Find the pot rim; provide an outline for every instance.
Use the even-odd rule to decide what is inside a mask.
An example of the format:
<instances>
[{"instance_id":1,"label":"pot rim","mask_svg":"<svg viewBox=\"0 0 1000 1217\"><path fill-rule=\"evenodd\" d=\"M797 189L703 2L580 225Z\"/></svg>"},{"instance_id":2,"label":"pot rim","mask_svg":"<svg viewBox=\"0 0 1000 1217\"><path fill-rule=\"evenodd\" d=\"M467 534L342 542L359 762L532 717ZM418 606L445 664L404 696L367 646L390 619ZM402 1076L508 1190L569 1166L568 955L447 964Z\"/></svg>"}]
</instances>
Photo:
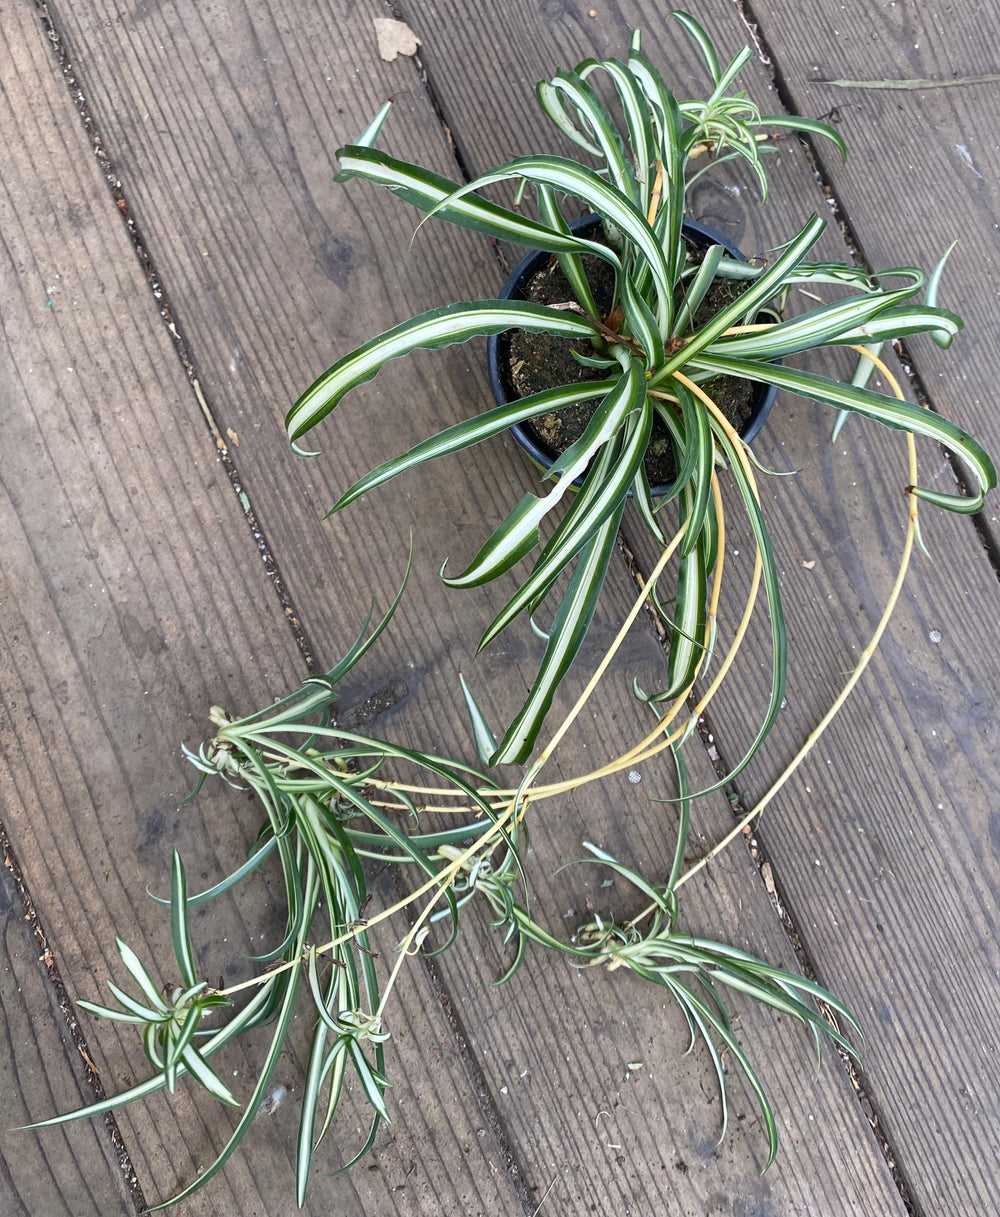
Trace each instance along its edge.
<instances>
[{"instance_id":1,"label":"pot rim","mask_svg":"<svg viewBox=\"0 0 1000 1217\"><path fill-rule=\"evenodd\" d=\"M525 285L553 254L543 250L529 250L510 271L497 298L502 300L522 298ZM509 428L511 435L533 462L543 470L547 470L559 454L541 442L527 423L518 423ZM752 442L762 429L778 392L774 386L760 385L755 396L755 405L748 423L739 433L746 443ZM487 338L487 370L492 391L497 405L505 405L516 399L509 395L501 377L499 342L503 334L493 334ZM687 218L683 226L684 231L702 239L706 245L720 244L732 258L742 261L750 260L736 246L709 226ZM569 228L575 232L595 227L602 222L599 215L591 213L570 221ZM658 484L650 488L653 497L662 497L670 491L670 485Z\"/></svg>"}]
</instances>

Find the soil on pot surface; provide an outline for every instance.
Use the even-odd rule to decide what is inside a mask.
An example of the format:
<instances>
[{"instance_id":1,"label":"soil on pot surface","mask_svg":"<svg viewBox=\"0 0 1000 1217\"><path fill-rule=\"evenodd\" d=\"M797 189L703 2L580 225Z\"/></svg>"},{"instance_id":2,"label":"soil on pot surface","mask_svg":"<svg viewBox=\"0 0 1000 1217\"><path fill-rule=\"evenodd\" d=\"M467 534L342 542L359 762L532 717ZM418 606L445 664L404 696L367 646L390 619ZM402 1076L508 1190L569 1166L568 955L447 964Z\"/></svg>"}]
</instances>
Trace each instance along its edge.
<instances>
[{"instance_id":1,"label":"soil on pot surface","mask_svg":"<svg viewBox=\"0 0 1000 1217\"><path fill-rule=\"evenodd\" d=\"M584 366L573 357L573 350L584 356L600 355L588 340L568 340L547 334L532 334L518 329L501 336L498 355L508 361L511 381L519 399L558 385L571 384L601 377L601 370ZM598 403L593 399L539 417L526 425L538 441L555 456L571 445L584 431ZM753 411L754 386L748 382L720 376L703 386L738 431L747 423ZM665 424L656 418L644 463L650 486L666 486L673 482L676 472L672 441ZM544 268L531 279L523 295L532 302L551 305L575 299L567 279L553 256ZM595 255L584 254L582 260L597 305L605 318L613 305L614 272L609 264ZM738 281L716 280L695 316L695 326L705 323L744 289ZM691 258L697 260L702 250L689 244Z\"/></svg>"}]
</instances>

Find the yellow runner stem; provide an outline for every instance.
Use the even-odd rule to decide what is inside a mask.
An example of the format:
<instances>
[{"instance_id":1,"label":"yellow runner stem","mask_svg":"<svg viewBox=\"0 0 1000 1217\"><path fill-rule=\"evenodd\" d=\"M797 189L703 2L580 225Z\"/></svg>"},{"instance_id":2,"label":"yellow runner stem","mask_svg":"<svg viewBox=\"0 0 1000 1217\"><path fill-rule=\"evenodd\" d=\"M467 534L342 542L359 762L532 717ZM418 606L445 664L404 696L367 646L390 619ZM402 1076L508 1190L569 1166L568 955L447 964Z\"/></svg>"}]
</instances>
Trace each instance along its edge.
<instances>
[{"instance_id":1,"label":"yellow runner stem","mask_svg":"<svg viewBox=\"0 0 1000 1217\"><path fill-rule=\"evenodd\" d=\"M760 800L713 849L678 878L675 890L694 876L747 828L775 797L795 772L847 700L875 652L893 614L907 574L918 527L918 499L910 492L906 537L897 575L883 612L869 642L841 692L788 765ZM898 382L881 359L861 346L852 346L854 350L874 364L898 399L903 400L904 396ZM918 483L916 448L913 433L906 433L910 487Z\"/></svg>"},{"instance_id":2,"label":"yellow runner stem","mask_svg":"<svg viewBox=\"0 0 1000 1217\"><path fill-rule=\"evenodd\" d=\"M504 799L504 810L476 840L459 853L439 872L397 902L366 919L346 927L341 935L261 975L219 991L226 997L264 983L280 973L300 966L308 956L328 953L368 929L392 917L427 894L431 897L404 938L385 993L389 992L405 957L420 939L424 922L465 864L487 847L499 843L503 829L522 817L529 802L551 797L655 756L688 732L687 723L664 738L664 721L639 744L601 768L583 776L537 788L530 785L586 705L628 633L657 580L684 537L686 525L678 530L647 579L616 637L583 692L517 790L484 790L485 800ZM756 819L789 780L846 701L868 665L888 625L902 589L917 534L918 522L916 495L910 494L906 537L897 576L878 625L844 688L783 772L757 804L711 851L679 877L674 890L690 880ZM742 645L752 616L761 579L761 557L758 549L750 592L732 644L715 677L693 711L688 723L702 712L720 686ZM702 389L678 372L676 378L701 399L733 443L734 451L754 496L758 497L756 482L740 437ZM388 792L395 790L435 797L457 794L451 790L407 785L372 779L372 787ZM875 364L898 399L904 399L898 382L878 357L860 346L852 348ZM912 433L907 434L910 486L917 485L916 447ZM724 520L720 490L713 474L713 489L719 521ZM713 587L710 613L713 617L719 601L720 583L718 576ZM685 690L670 713L675 716L690 690ZM656 906L652 906L634 920L639 922ZM440 811L464 809L433 808Z\"/></svg>"}]
</instances>

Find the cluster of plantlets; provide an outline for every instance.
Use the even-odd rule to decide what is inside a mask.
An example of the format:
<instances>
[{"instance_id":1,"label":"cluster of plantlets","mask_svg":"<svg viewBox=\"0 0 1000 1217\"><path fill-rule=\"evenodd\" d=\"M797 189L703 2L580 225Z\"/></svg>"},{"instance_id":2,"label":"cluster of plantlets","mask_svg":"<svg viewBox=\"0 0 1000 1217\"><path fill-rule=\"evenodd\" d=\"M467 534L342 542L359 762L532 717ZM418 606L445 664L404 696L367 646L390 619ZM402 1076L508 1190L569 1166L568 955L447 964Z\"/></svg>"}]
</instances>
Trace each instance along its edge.
<instances>
[{"instance_id":1,"label":"cluster of plantlets","mask_svg":"<svg viewBox=\"0 0 1000 1217\"><path fill-rule=\"evenodd\" d=\"M236 1034L268 1023L273 1028L253 1092L217 1161L167 1204L189 1197L224 1166L262 1105L302 990L312 1001L314 1022L298 1140L297 1195L303 1202L313 1154L332 1124L350 1070L372 1110L371 1132L353 1162L370 1148L387 1107L386 1005L404 962L422 949L435 919L448 927L444 950L458 935L463 906L480 895L515 952L509 977L531 943L567 955L573 963L637 976L670 991L709 1050L725 1100L724 1052L742 1070L762 1109L772 1161L778 1132L762 1083L732 1028L723 990L732 988L799 1020L852 1055L856 1049L811 1003L820 1002L861 1035L848 1009L819 986L730 947L679 930L678 891L706 860L683 870L692 800L681 747L737 659L763 585L774 650L770 699L754 743L730 777L758 750L782 704L786 641L777 578L752 461L745 445L704 386L719 375L764 382L882 423L906 435L908 524L899 573L881 621L843 692L772 789L712 852L717 853L780 789L860 677L891 614L918 534L918 499L964 513L976 510L997 476L983 448L951 422L908 404L878 355L881 343L921 331L947 344L961 323L934 303L938 272L927 282L929 303L914 303L926 277L911 267L872 277L852 267L804 261L824 226L813 216L768 266L740 263L716 245L693 265L682 241L686 191L700 157L745 160L765 188L763 127L781 127L828 137L843 147L835 130L806 119L761 115L744 95L729 92L750 50L723 69L707 35L687 14L674 14L704 54L714 87L707 101L677 102L633 37L627 60L587 61L539 86L539 102L561 131L598 164L594 169L555 155L521 158L463 186L373 150L387 107L357 144L340 150L342 174L383 183L426 212L496 237L554 253L576 296L562 308L511 300L461 303L408 320L341 359L298 400L287 420L293 443L313 428L345 395L396 356L517 327L592 341L594 378L482 412L377 468L344 494L334 511L419 463L464 449L560 405L598 397L592 423L547 471L555 486L542 498L526 494L452 585L472 587L508 571L541 544L540 527L556 506L569 501L526 578L483 637L483 647L525 610L535 617L550 595L558 595L537 676L524 706L498 743L463 681L481 769L344 729L330 717L337 685L377 640L400 602L327 675L308 680L301 691L243 720L213 710L217 734L192 760L201 771L255 791L263 808L263 826L250 858L209 891L189 896L183 865L175 851L169 904L178 987L164 991L134 952L120 942L121 958L140 996L111 985L116 1007L80 1003L93 1014L138 1026L155 1076L130 1090L46 1124L98 1114L191 1077L225 1104L237 1100L209 1062ZM666 753L673 758L679 782L677 844L663 878L651 881L591 843L590 858L621 876L649 903L626 923L592 919L566 943L532 917L523 857L525 818L533 806ZM654 606L670 627L664 688L647 698L655 719L646 737L592 772L546 784L541 775L645 605ZM286 932L258 977L226 990L198 980L189 913L276 863L284 876ZM578 652L597 603L628 495L663 551L620 631L573 708L540 752L535 747L555 690ZM716 622L724 573L726 522L721 480L728 469L757 542L753 578L725 654L715 655ZM849 383L780 365L784 355L830 345L854 347L864 369L877 367L894 395L872 392L862 372ZM967 498L918 485L914 434L936 439L964 461L978 485ZM641 462L655 417L668 429L674 448L676 479L659 503L652 496ZM759 320L763 308L796 286L833 283L853 294L789 320ZM363 864L371 857L416 876L407 896L388 908L370 909ZM534 189L540 219L532 220L474 193L509 178ZM616 286L612 313L599 314L581 258L586 252L612 264ZM560 197L575 199L602 216L610 246L572 235ZM369 952L372 926L405 914L405 926L389 974ZM738 300L695 325L699 305L718 276L746 283ZM504 788L490 770L503 761L525 765L518 785ZM619 128L591 81L605 77L623 118ZM671 596L658 586L674 561Z\"/></svg>"},{"instance_id":2,"label":"cluster of plantlets","mask_svg":"<svg viewBox=\"0 0 1000 1217\"><path fill-rule=\"evenodd\" d=\"M401 967L421 950L446 950L458 936L462 908L479 895L515 955L502 981L516 973L530 943L566 955L574 965L633 975L669 991L685 1015L692 1037L703 1040L720 1084L723 1137L728 1123L725 1053L745 1077L764 1116L769 1166L778 1151L778 1127L764 1085L735 1032L723 992L726 987L797 1019L811 1030L819 1052L823 1034L857 1060L858 1049L827 1015L864 1038L852 1012L825 988L728 945L685 934L679 928L679 890L761 813L806 756L868 665L900 592L918 533L917 498L910 495L907 528L899 570L881 620L839 697L772 787L722 841L685 870L693 798L682 750L701 709L677 698L641 742L591 772L550 783L540 781L543 770L593 694L677 546L668 544L587 687L515 788L505 788L484 770L344 729L332 719L338 684L373 645L398 608L404 589L367 639L363 632L331 672L307 679L299 691L240 720L213 706L214 738L188 759L206 776L256 792L264 819L247 861L208 890L189 896L183 862L174 849L169 905L174 959L165 966L148 968L121 939L117 947L138 996L109 981L117 1006L77 1003L95 1016L137 1026L154 1075L124 1092L32 1127L49 1127L97 1115L150 1096L188 1076L226 1105L241 1105L209 1061L235 1037L254 1028L272 1027L256 1081L227 1145L196 1180L156 1208L176 1205L208 1184L238 1148L265 1100L302 991L314 1008L312 1040L302 1097L296 1168L296 1200L303 1205L314 1153L333 1124L350 1070L372 1112L369 1136L342 1171L356 1164L372 1147L381 1122L391 1120L384 1045L392 1031L385 1010ZM677 831L672 861L663 881L652 881L592 843L583 842L591 860L622 876L647 903L624 922L595 915L565 942L532 917L522 856L528 809L655 758L667 750L677 774ZM282 871L287 917L282 943L256 961L265 966L256 977L224 989L200 982L190 927L190 911L261 875L276 858ZM372 908L363 867L368 860L417 871L408 895L386 908ZM387 976L371 948L370 929L393 918L406 922ZM466 690L475 741L484 762L497 743ZM446 941L432 948L425 940L433 922L446 923ZM916 444L908 433L909 477L916 483ZM427 818L457 820L452 827L421 831ZM181 986L159 986L155 978L177 971ZM868 356L898 393L899 386L876 356Z\"/></svg>"},{"instance_id":3,"label":"cluster of plantlets","mask_svg":"<svg viewBox=\"0 0 1000 1217\"><path fill-rule=\"evenodd\" d=\"M821 986L726 945L687 935L678 929L678 905L692 798L678 741L687 728L669 734L659 722L642 751L648 757L670 749L680 783L678 828L673 861L665 881L654 884L592 843L584 843L592 859L624 877L650 904L624 923L596 916L565 942L532 918L522 856L526 813L533 806L637 763L635 750L587 774L544 785L539 779L545 763L598 684L595 679L517 788L503 788L488 774L457 762L347 730L331 719L338 684L386 627L396 604L367 639L360 638L331 672L308 679L297 693L236 721L214 706L215 737L189 758L201 772L257 794L264 820L247 861L206 891L189 895L183 861L174 849L169 907L174 959L165 967L150 968L119 938L118 950L136 993L108 981L115 1004L77 1003L94 1016L137 1026L154 1075L117 1095L32 1126L49 1127L107 1112L190 1078L222 1103L243 1107L235 1129L219 1155L193 1182L156 1209L179 1203L206 1185L235 1152L267 1097L302 992L311 1000L314 1020L308 1066L302 1089L296 1175L297 1201L304 1203L313 1154L332 1125L350 1072L372 1112L369 1135L345 1170L371 1149L381 1122L390 1120L384 1045L391 1035L385 1011L400 968L421 949L435 920L448 927L440 952L456 941L463 907L478 895L489 904L493 924L515 948L504 981L518 971L530 943L567 955L574 964L633 974L665 988L680 1004L694 1037L703 1038L718 1076L723 1106L723 1136L728 1119L723 1055L727 1052L747 1079L763 1113L771 1163L778 1149L777 1125L762 1083L734 1032L721 987L729 987L793 1017L853 1055L857 1050L807 999L819 1001L861 1034L852 1013ZM276 858L281 870L287 914L283 940L260 958L260 974L227 988L214 988L199 977L190 924L191 911L262 875ZM267 1025L271 1032L250 1097L241 1105L210 1061L235 1036ZM370 859L415 871L409 894L388 908L371 908L363 864ZM377 923L406 914L406 928L386 977L368 934ZM458 818L453 827L422 831L427 818ZM162 987L156 978L176 970L182 984ZM489 732L477 719L477 732L485 743ZM606 661L625 637L628 621Z\"/></svg>"}]
</instances>

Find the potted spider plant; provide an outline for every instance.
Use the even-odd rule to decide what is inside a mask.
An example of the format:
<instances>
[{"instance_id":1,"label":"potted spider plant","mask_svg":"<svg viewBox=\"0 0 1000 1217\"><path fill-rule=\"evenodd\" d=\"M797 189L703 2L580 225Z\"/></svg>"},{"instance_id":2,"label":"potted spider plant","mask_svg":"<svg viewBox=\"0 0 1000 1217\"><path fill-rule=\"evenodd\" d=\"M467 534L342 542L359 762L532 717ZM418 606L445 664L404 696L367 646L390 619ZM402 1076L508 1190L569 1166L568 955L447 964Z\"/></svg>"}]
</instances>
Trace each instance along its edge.
<instances>
[{"instance_id":1,"label":"potted spider plant","mask_svg":"<svg viewBox=\"0 0 1000 1217\"><path fill-rule=\"evenodd\" d=\"M396 611L403 590L367 639L364 629L341 663L291 696L241 720L214 708L215 738L191 759L199 770L256 793L263 823L250 857L208 890L190 896L182 859L173 853L169 906L174 959L155 970L119 939L119 952L133 991L110 984L115 1005L79 1004L97 1016L136 1026L155 1072L131 1089L43 1124L96 1115L191 1078L224 1104L240 1103L211 1060L238 1033L271 1024L257 1079L230 1138L211 1165L166 1205L188 1198L225 1166L261 1108L301 997L312 1002L312 1043L302 1094L296 1168L298 1202L302 1205L316 1149L331 1126L350 1074L372 1110L371 1126L354 1163L372 1146L380 1122L388 1119L385 1006L401 969L440 921L446 948L459 931L465 904L481 895L516 952L508 976L521 964L528 943L661 986L679 1003L693 1034L703 1037L720 1083L726 1122L724 1054L744 1074L761 1108L772 1161L778 1129L759 1076L734 1031L723 993L736 990L793 1017L849 1054L857 1050L808 1001L819 1000L859 1033L850 1011L818 985L728 946L683 933L677 916L679 889L761 812L816 741L856 683L890 617L917 535L917 500L971 513L997 478L990 457L955 424L908 404L877 354L883 342L920 331L948 344L961 322L934 303L939 275L902 267L873 278L860 269L806 260L824 225L813 215L768 265L751 265L710 235L693 255L684 236L686 189L708 166L736 156L750 165L766 195L764 127L785 127L842 142L835 130L808 119L762 116L744 94L730 92L749 49L723 68L707 35L686 13L673 14L703 53L714 86L706 101L678 101L633 38L625 60L586 61L538 86L541 108L593 165L553 155L521 157L463 186L375 150L387 105L356 144L340 149L341 174L384 184L426 213L552 256L566 286L554 303L510 298L454 304L405 321L338 360L294 405L286 421L293 444L396 355L516 330L584 344L571 359L584 375L505 399L377 467L343 494L334 511L415 466L586 401L593 404L578 436L545 458L551 490L521 499L451 586L487 583L541 547L528 574L482 638L484 647L522 612L537 614L550 596L557 599L536 679L520 712L498 742L462 681L482 769L352 731L332 719L337 683L371 647ZM767 594L774 650L770 699L745 765L774 721L784 690L785 644L777 576L744 428L719 406L718 378L795 393L904 431L908 448L908 523L899 574L876 632L841 695L770 790L710 853L684 869L692 800L681 746L734 662L760 585ZM567 943L546 930L530 912L523 844L524 820L532 807L666 753L677 768L677 840L666 875L651 881L595 844L585 843L591 858L631 884L646 906L622 922L595 914ZM649 601L668 622L668 657L663 689L647 697L655 720L647 737L588 773L544 783L541 773L598 687L608 664ZM262 864L281 867L288 918L259 975L226 989L199 979L190 910L258 877ZM534 747L556 688L575 657L593 616L628 495L663 552L582 694L540 752ZM744 620L693 707L688 697L712 656L725 550L721 476L729 470L758 545ZM830 345L855 346L865 368L879 367L894 396L871 391L862 372L847 382L784 366L783 357ZM937 439L966 463L977 485L966 498L918 485L915 434ZM391 907L370 909L363 863L414 869L418 883ZM839 285L847 297L787 320L766 310L801 283ZM486 200L477 190L508 179L535 193L538 220ZM369 930L409 909L395 957L386 969L370 954ZM655 425L668 437L672 466L663 486L651 486L645 461ZM570 198L599 219L602 232L573 229ZM531 759L516 784L505 788L490 767ZM676 557L672 602L657 592L658 580ZM538 526L558 507L562 513L543 547ZM622 122L599 100L597 81L609 88ZM414 813L448 813L440 829ZM611 287L595 291L595 267L604 269Z\"/></svg>"},{"instance_id":2,"label":"potted spider plant","mask_svg":"<svg viewBox=\"0 0 1000 1217\"><path fill-rule=\"evenodd\" d=\"M352 389L376 375L385 362L409 352L517 331L586 346L574 356L586 375L483 410L378 466L344 492L332 513L417 465L590 400L594 408L578 436L546 466L552 486L544 495L527 494L510 510L463 572L442 576L451 588L473 587L495 579L534 553L533 565L478 642L481 651L521 614L550 611L544 652L528 696L489 759L492 765L529 758L555 691L578 652L594 613L628 495L657 542L670 543L665 505L673 504L677 562L672 592L651 599L665 618L670 643L661 699L683 698L710 662L724 556L717 541L725 529L718 470L728 467L749 517L772 624L773 663L770 699L753 747L767 734L782 703L785 679L785 643L777 575L746 446L711 389L720 377L788 391L937 441L964 460L974 477L968 498L912 486L912 494L953 510L973 513L997 478L987 453L960 428L940 416L857 384L783 366L783 357L832 345L871 346L922 331L946 346L962 324L953 313L915 299L927 281L922 270L905 266L871 277L859 268L806 260L826 224L813 214L767 265L751 265L712 242L693 259L684 238L687 190L699 175L734 157L751 166L766 199L765 130L780 128L826 137L845 153L840 135L824 123L796 116L766 116L733 84L752 54L746 47L724 68L708 35L687 13L672 14L698 46L713 87L705 100L678 101L633 35L626 59L587 60L537 86L537 102L580 156L532 155L512 160L463 185L379 151L373 146L391 106L387 104L356 143L339 149L340 181L358 177L387 187L426 214L553 256L567 283L570 298L550 304L514 299L460 302L406 320L339 359L295 403L285 421L293 445L314 429ZM834 283L851 294L785 321L761 313L795 285ZM644 460L655 426L667 435L672 452L672 478L658 499L651 490ZM502 181L533 192L539 219L497 205L478 192ZM568 217L571 201L602 218L604 238L573 231ZM610 270L610 308L596 299L586 259ZM741 288L705 315L703 303L720 281ZM598 84L610 92L620 119L601 101ZM559 519L543 546L540 524Z\"/></svg>"}]
</instances>

